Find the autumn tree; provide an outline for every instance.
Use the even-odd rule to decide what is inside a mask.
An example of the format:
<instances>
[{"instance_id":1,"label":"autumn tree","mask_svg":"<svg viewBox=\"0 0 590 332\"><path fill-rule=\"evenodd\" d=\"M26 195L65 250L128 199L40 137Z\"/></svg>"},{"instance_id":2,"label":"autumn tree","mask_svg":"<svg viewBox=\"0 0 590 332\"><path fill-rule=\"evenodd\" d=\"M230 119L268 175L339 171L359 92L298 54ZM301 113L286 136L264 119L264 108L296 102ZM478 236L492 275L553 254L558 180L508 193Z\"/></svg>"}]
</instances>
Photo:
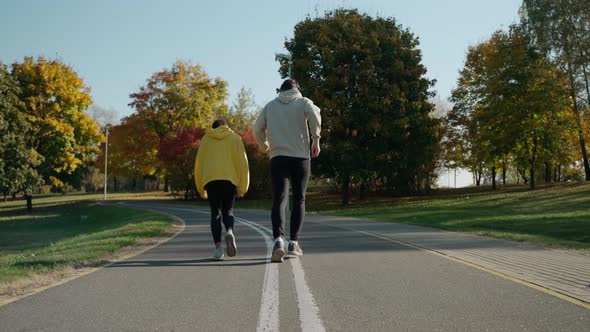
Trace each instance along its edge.
<instances>
[{"instance_id":1,"label":"autumn tree","mask_svg":"<svg viewBox=\"0 0 590 332\"><path fill-rule=\"evenodd\" d=\"M220 78L212 79L203 69L200 65L194 65L186 61L179 60L169 69L164 69L153 74L138 91L129 95L132 100L129 105L136 110L136 115L144 120L149 129L156 133L161 142L169 133L173 133L182 128L204 128L209 126L215 118L227 116L227 106L225 102L227 95L227 83ZM168 186L166 176L166 191Z\"/></svg>"},{"instance_id":2,"label":"autumn tree","mask_svg":"<svg viewBox=\"0 0 590 332\"><path fill-rule=\"evenodd\" d=\"M46 184L51 184L54 188L63 189L66 184L79 187L87 167L92 164L93 159L98 150L98 145L102 138L96 122L89 117L84 112L92 102L89 89L73 69L59 60L48 60L42 57L35 59L31 57L25 57L22 63L13 63L11 76L19 83L19 98L22 102L20 108L31 126L28 145L42 157L42 161L37 170Z\"/></svg>"},{"instance_id":3,"label":"autumn tree","mask_svg":"<svg viewBox=\"0 0 590 332\"><path fill-rule=\"evenodd\" d=\"M568 94L572 99L576 120L578 137L584 168L586 181L590 181L590 163L588 159L583 121L590 105L590 2L586 0L524 0L521 7L521 17L524 25L533 35L535 44L543 53L549 59L559 66L566 75L568 86Z\"/></svg>"},{"instance_id":4,"label":"autumn tree","mask_svg":"<svg viewBox=\"0 0 590 332\"><path fill-rule=\"evenodd\" d=\"M425 78L426 69L421 62L422 57L417 38L408 30L398 25L393 18L374 18L354 10L340 9L326 13L324 17L307 18L295 26L293 38L285 42L285 46L292 56L292 76L300 82L303 94L313 100L322 110L323 130L322 134L323 146L316 170L325 176L336 180L341 184L343 205L348 204L351 184L357 183L362 190L377 182L394 194L408 194L424 189L423 183L433 175L427 165L432 163L438 138L436 128L438 121L430 116L432 105L428 100L433 82ZM280 72L287 77L288 64L283 62Z\"/></svg>"},{"instance_id":5,"label":"autumn tree","mask_svg":"<svg viewBox=\"0 0 590 332\"><path fill-rule=\"evenodd\" d=\"M535 173L540 161L551 162L564 156L559 153L568 146L572 130L571 104L567 96L567 82L557 67L548 62L532 45L526 32L518 26L512 26L509 32L498 31L488 40L469 49L464 68L460 73L457 86L452 93L453 108L449 115L450 133L455 136L451 138L465 154L457 161L477 174L490 169L495 182L497 164L511 160L517 168L528 169L531 189L535 188Z\"/></svg>"},{"instance_id":6,"label":"autumn tree","mask_svg":"<svg viewBox=\"0 0 590 332\"><path fill-rule=\"evenodd\" d=\"M146 124L156 132L161 140L168 134L182 128L198 128L207 127L217 117L226 115L227 109L225 102L227 95L227 83L220 78L211 79L200 65L193 65L189 62L178 60L172 67L153 74L137 92L130 95L132 101L130 105L137 111L137 115L146 121Z\"/></svg>"},{"instance_id":7,"label":"autumn tree","mask_svg":"<svg viewBox=\"0 0 590 332\"><path fill-rule=\"evenodd\" d=\"M158 154L158 146L160 142L158 135L149 127L145 120L136 115L132 115L123 119L121 124L110 128L108 154L108 169L109 175L113 176L115 185L115 191L118 191L117 177L128 177L132 179L132 186L135 191L137 188L137 179L142 177L154 175L159 165ZM104 165L104 143L95 165L102 170L102 165Z\"/></svg>"},{"instance_id":8,"label":"autumn tree","mask_svg":"<svg viewBox=\"0 0 590 332\"><path fill-rule=\"evenodd\" d=\"M260 150L253 134L253 129L249 127L249 129L240 133L241 138L243 142L248 159L250 174L250 182L249 189L247 193L247 197L268 197L271 192L271 180L268 174L270 174L270 164L268 161L268 155Z\"/></svg>"},{"instance_id":9,"label":"autumn tree","mask_svg":"<svg viewBox=\"0 0 590 332\"><path fill-rule=\"evenodd\" d=\"M183 199L195 198L197 194L194 177L194 165L199 145L205 133L205 130L192 128L191 129L181 128L174 133L169 135L162 140L159 145L158 157L169 172L170 180L170 185L173 192L182 193Z\"/></svg>"},{"instance_id":10,"label":"autumn tree","mask_svg":"<svg viewBox=\"0 0 590 332\"><path fill-rule=\"evenodd\" d=\"M35 168L40 164L41 158L35 150L30 147L27 138L31 133L31 127L24 115L19 109L21 106L21 102L18 97L20 92L18 84L11 76L5 65L0 65L0 191L3 195L6 202L7 195L15 193L23 193L27 201L27 206L28 210L32 210L32 192L40 185L41 179Z\"/></svg>"}]
</instances>

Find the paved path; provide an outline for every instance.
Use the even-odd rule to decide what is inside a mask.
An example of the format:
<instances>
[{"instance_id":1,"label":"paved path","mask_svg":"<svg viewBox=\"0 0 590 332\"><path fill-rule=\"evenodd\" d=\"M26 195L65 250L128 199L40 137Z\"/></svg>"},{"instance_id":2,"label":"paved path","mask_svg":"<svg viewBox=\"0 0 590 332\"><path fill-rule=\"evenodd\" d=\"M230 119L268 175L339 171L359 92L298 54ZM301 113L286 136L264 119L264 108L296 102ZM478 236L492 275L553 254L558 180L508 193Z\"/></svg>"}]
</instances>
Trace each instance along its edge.
<instances>
[{"instance_id":1,"label":"paved path","mask_svg":"<svg viewBox=\"0 0 590 332\"><path fill-rule=\"evenodd\" d=\"M401 224L373 222L351 218L333 217L326 217L323 221L331 226L364 232L368 235L378 236L410 245L426 249L482 267L509 277L516 278L567 296L582 302L590 307L590 255L566 250L549 249L538 246L440 230L431 228Z\"/></svg>"},{"instance_id":2,"label":"paved path","mask_svg":"<svg viewBox=\"0 0 590 332\"><path fill-rule=\"evenodd\" d=\"M222 262L212 262L207 259L212 253L207 210L200 208L164 205L145 202L132 202L139 207L147 207L176 215L186 221L186 231L159 247L91 274L0 308L0 331L252 331L256 330L311 331L590 331L590 310L547 293L446 257L453 255L478 265L495 264L499 272L524 271L539 278L548 275L576 275L575 284L585 282L589 259L585 256L575 255L575 268L561 260L566 253L550 251L562 268L548 274L542 250L528 248L514 254L514 248L499 247L495 241L410 226L313 215L307 218L301 241L305 254L302 258L286 260L283 264L268 264L267 255L271 241L268 211L237 210L236 214L240 219L236 227L239 255ZM440 253L436 254L417 247L432 248ZM536 274L535 266L543 267L545 272Z\"/></svg>"}]
</instances>

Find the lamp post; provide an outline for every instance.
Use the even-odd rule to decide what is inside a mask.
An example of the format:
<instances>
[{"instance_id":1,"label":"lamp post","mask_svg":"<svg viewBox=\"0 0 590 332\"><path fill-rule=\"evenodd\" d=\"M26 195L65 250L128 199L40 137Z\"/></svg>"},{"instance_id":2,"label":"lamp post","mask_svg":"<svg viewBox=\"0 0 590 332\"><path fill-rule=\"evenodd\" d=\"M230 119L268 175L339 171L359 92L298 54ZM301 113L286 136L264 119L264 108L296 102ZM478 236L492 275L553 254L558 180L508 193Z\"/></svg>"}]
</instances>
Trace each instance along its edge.
<instances>
[{"instance_id":1,"label":"lamp post","mask_svg":"<svg viewBox=\"0 0 590 332\"><path fill-rule=\"evenodd\" d=\"M290 80L291 76L292 57L290 54L279 53L275 53L275 60L284 59L288 61L288 77Z\"/></svg>"},{"instance_id":2,"label":"lamp post","mask_svg":"<svg viewBox=\"0 0 590 332\"><path fill-rule=\"evenodd\" d=\"M109 129L111 125L112 124L107 124L105 127L106 134L105 147L105 160L104 171L105 175L104 184L104 200L108 199L107 198L107 189L108 177L107 173L108 167L108 145Z\"/></svg>"}]
</instances>

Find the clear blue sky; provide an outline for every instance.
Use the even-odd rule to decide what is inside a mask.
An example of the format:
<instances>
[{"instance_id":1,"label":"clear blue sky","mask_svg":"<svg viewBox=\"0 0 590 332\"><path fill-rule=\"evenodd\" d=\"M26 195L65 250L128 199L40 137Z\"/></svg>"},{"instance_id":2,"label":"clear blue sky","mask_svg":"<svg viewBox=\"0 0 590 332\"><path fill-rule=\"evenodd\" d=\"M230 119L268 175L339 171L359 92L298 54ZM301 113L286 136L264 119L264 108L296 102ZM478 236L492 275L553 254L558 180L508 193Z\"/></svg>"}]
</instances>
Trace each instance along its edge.
<instances>
[{"instance_id":1,"label":"clear blue sky","mask_svg":"<svg viewBox=\"0 0 590 332\"><path fill-rule=\"evenodd\" d=\"M283 51L284 39L292 37L294 25L309 15L313 16L322 15L325 10L341 7L355 8L374 16L394 17L400 23L409 28L420 38L424 64L428 69L428 77L437 79L436 89L440 97L447 99L454 85L468 46L485 39L494 31L517 21L520 0L404 0L327 1L309 0L273 1L238 1L218 0L212 1L68 0L3 0L0 5L0 62L10 64L28 55L54 58L58 57L73 67L91 88L95 104L107 108L115 108L123 115L131 114L128 95L138 89L152 73L171 66L176 59L185 59L202 65L211 76L218 76L229 82L230 105L241 86L253 89L258 104L263 104L273 98L281 80L278 74L278 63L274 61L274 53Z\"/></svg>"}]
</instances>

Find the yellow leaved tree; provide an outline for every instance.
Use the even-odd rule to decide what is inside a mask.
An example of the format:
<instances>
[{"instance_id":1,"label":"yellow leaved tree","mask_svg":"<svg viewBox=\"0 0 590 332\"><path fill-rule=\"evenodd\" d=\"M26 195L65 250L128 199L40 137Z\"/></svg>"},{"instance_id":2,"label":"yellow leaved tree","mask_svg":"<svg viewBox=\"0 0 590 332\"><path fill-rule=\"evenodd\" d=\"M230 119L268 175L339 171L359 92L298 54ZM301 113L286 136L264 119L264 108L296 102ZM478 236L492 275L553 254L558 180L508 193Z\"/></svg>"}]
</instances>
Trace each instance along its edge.
<instances>
[{"instance_id":1,"label":"yellow leaved tree","mask_svg":"<svg viewBox=\"0 0 590 332\"><path fill-rule=\"evenodd\" d=\"M23 61L12 64L12 76L20 86L19 98L22 102L21 109L31 126L31 134L28 138L30 146L36 150L43 160L37 169L45 184L50 184L54 189L61 190L66 185L70 185L76 188L80 187L84 174L98 151L99 144L103 139L97 123L84 112L92 102L90 91L83 81L73 69L59 60L48 60L43 57L35 58L26 56Z\"/></svg>"}]
</instances>

